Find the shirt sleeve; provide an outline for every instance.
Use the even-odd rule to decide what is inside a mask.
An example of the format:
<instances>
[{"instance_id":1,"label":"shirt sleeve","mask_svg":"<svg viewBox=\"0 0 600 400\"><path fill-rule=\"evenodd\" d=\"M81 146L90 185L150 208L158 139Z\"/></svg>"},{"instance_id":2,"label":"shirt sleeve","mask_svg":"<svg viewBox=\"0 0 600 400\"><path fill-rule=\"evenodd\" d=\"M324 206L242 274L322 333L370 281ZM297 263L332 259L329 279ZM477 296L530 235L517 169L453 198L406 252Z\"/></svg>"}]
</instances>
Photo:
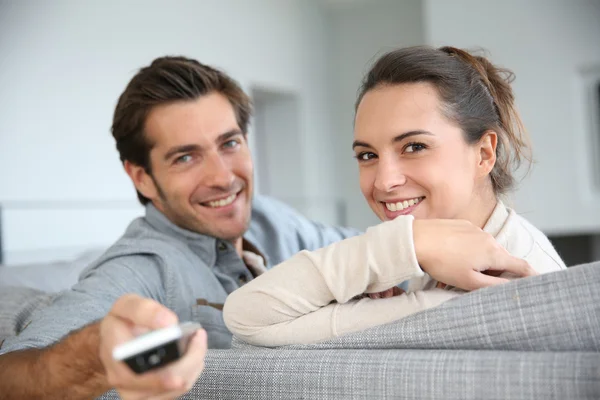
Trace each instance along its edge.
<instances>
[{"instance_id":1,"label":"shirt sleeve","mask_svg":"<svg viewBox=\"0 0 600 400\"><path fill-rule=\"evenodd\" d=\"M63 292L56 296L53 302L46 307L42 307L32 314L31 320L26 323L25 329L16 336L9 338L4 342L0 354L30 348L43 348L56 342L69 333L83 327L104 317L118 298L124 294L133 293L164 303L165 292L162 284L158 261L155 257L148 255L134 255L111 259L84 273L79 281L69 290Z\"/></svg>"},{"instance_id":2,"label":"shirt sleeve","mask_svg":"<svg viewBox=\"0 0 600 400\"><path fill-rule=\"evenodd\" d=\"M420 291L386 299L369 299L353 300L357 295L382 291L409 279L421 277L425 274L419 267L414 249L412 230L412 216L403 216L368 229L365 234L347 239L312 252L304 251L277 266L231 294L227 299L224 310L225 322L234 335L251 344L267 346L308 343L389 322L441 303L459 294L441 290Z\"/></svg>"}]
</instances>

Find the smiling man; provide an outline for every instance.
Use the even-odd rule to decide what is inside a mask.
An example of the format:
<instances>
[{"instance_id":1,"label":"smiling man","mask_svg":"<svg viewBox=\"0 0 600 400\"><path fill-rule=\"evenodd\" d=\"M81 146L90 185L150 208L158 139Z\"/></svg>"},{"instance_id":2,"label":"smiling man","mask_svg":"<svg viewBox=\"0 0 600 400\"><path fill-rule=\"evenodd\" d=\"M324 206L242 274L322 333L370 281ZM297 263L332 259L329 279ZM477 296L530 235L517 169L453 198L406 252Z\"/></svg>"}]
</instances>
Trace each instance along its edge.
<instances>
[{"instance_id":1,"label":"smiling man","mask_svg":"<svg viewBox=\"0 0 600 400\"><path fill-rule=\"evenodd\" d=\"M149 113L146 123L147 140L152 146L149 166L137 165L125 159L125 168L138 190L143 203L150 202L173 223L182 228L232 242L240 254L242 249L242 236L249 226L251 211L253 167L246 138L247 112L247 104L237 104L241 99L230 100L221 93L214 92L183 103L178 102L157 106ZM241 121L237 122L232 103L236 104L243 116Z\"/></svg>"},{"instance_id":2,"label":"smiling man","mask_svg":"<svg viewBox=\"0 0 600 400\"><path fill-rule=\"evenodd\" d=\"M193 60L181 57L162 57L135 75L121 96L115 110L112 131L123 164L137 191L138 197L146 209L145 216L132 222L123 236L82 274L79 281L72 289L58 296L49 307L38 313L18 336L6 340L0 349L0 398L93 398L114 387L118 389L122 398L173 398L188 390L201 372L206 348L228 348L232 338L223 321L222 306L228 294L272 266L305 249L315 249L355 234L355 230L327 227L309 221L290 208L271 199L253 195L253 165L247 141L247 130L251 112L250 100L237 83L224 73ZM137 376L110 356L114 347L141 332L188 320L199 322L205 329L197 333L185 357L163 369Z\"/></svg>"}]
</instances>

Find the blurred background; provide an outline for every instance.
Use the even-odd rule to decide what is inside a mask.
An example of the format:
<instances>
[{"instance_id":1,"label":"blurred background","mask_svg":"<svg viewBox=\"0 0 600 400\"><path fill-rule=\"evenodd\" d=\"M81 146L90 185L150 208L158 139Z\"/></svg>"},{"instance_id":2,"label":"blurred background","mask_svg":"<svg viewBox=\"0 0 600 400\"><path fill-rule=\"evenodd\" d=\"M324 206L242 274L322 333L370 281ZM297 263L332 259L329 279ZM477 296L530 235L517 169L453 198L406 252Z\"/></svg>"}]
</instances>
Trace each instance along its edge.
<instances>
[{"instance_id":1,"label":"blurred background","mask_svg":"<svg viewBox=\"0 0 600 400\"><path fill-rule=\"evenodd\" d=\"M423 44L486 49L492 61L516 72L514 85L518 106L532 138L536 163L530 175L522 181L509 204L552 238L568 265L600 258L600 0L198 0L194 1L124 0L87 1L81 0L0 0L0 254L6 266L76 257L86 250L103 248L117 239L134 216L143 214L132 185L122 169L109 129L117 98L135 72L160 55L184 55L221 68L235 77L254 100L256 111L249 138L256 166L257 191L283 199L314 220L362 228L378 222L366 205L358 188L357 169L351 150L354 100L361 77L378 55L394 47Z\"/></svg>"}]
</instances>

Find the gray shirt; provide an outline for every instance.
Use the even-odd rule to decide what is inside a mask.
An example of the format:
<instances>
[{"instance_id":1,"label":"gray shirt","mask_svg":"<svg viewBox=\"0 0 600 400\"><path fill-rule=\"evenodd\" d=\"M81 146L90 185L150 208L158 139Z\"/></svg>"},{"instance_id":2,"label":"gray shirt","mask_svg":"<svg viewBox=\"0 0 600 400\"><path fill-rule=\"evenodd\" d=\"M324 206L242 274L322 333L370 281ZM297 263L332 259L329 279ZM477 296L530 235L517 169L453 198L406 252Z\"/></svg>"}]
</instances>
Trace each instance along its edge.
<instances>
[{"instance_id":1,"label":"gray shirt","mask_svg":"<svg viewBox=\"0 0 600 400\"><path fill-rule=\"evenodd\" d=\"M208 333L209 348L229 348L232 336L224 325L221 308L226 296L253 277L231 243L183 229L175 225L154 207L148 204L145 216L134 220L121 238L98 259L82 272L79 282L71 289L56 296L49 306L41 308L31 316L31 321L19 335L8 339L3 343L0 354L22 349L47 347L72 331L102 318L110 309L118 297L128 293L135 293L155 300L165 305L176 313L181 321L195 321L200 323ZM291 208L273 199L256 196L253 202L251 223L244 240L264 256L266 267L270 268L304 249L312 250L360 233L351 229L329 227L310 221Z\"/></svg>"}]
</instances>

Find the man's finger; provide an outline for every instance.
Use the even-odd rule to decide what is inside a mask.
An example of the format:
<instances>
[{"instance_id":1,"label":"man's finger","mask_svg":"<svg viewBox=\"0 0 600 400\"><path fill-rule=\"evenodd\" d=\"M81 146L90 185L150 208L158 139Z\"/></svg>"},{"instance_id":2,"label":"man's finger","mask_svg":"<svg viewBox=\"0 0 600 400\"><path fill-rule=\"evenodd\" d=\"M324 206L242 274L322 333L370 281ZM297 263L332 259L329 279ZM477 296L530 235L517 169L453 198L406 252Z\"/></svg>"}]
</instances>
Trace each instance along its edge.
<instances>
[{"instance_id":1,"label":"man's finger","mask_svg":"<svg viewBox=\"0 0 600 400\"><path fill-rule=\"evenodd\" d=\"M178 393L178 396L187 391L186 384L192 379L198 376L204 367L204 358L207 347L206 331L200 330L194 334L194 335L183 358L162 368L135 375L130 371L122 370L118 372L125 374L127 381L123 385L124 391L142 391L148 394L148 397L157 396L161 397L163 393ZM120 368L128 368L125 364L121 363Z\"/></svg>"},{"instance_id":2,"label":"man's finger","mask_svg":"<svg viewBox=\"0 0 600 400\"><path fill-rule=\"evenodd\" d=\"M117 376L118 382L108 382L114 384L117 390L127 392L140 391L152 393L164 393L169 391L180 390L182 384L165 379L162 373L162 370L153 370L139 374L135 373L123 362L115 362L112 367L111 375Z\"/></svg>"},{"instance_id":3,"label":"man's finger","mask_svg":"<svg viewBox=\"0 0 600 400\"><path fill-rule=\"evenodd\" d=\"M193 385L204 368L204 360L207 349L207 338L206 331L199 329L191 339L184 357L169 366L162 372L163 379L167 381L172 380L175 382L183 382L185 391L189 390Z\"/></svg>"},{"instance_id":4,"label":"man's finger","mask_svg":"<svg viewBox=\"0 0 600 400\"><path fill-rule=\"evenodd\" d=\"M129 294L121 297L116 301L109 313L109 314L131 322L136 325L153 329L165 327L177 323L178 319L175 313L156 301L133 294Z\"/></svg>"}]
</instances>

